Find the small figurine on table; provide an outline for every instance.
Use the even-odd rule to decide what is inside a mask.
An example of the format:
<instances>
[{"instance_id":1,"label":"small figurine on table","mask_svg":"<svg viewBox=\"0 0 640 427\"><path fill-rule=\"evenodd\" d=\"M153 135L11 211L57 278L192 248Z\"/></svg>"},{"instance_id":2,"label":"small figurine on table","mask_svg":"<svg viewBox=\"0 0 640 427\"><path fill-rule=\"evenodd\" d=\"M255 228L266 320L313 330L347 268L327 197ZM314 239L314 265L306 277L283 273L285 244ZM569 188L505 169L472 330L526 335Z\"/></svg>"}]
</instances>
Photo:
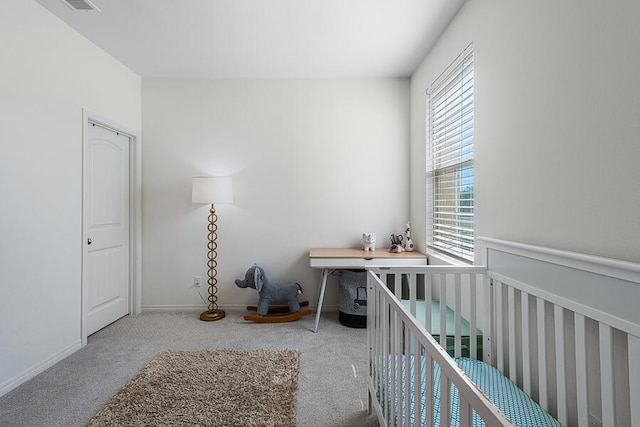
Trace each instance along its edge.
<instances>
[{"instance_id":1,"label":"small figurine on table","mask_svg":"<svg viewBox=\"0 0 640 427\"><path fill-rule=\"evenodd\" d=\"M362 242L363 250L366 251L375 251L376 249L376 234L371 232L366 232L362 234Z\"/></svg>"},{"instance_id":2,"label":"small figurine on table","mask_svg":"<svg viewBox=\"0 0 640 427\"><path fill-rule=\"evenodd\" d=\"M396 253L400 253L405 251L404 246L403 248L402 242L403 238L402 235L397 235L391 234L390 239L390 245L389 252Z\"/></svg>"},{"instance_id":3,"label":"small figurine on table","mask_svg":"<svg viewBox=\"0 0 640 427\"><path fill-rule=\"evenodd\" d=\"M405 231L404 242L403 244L404 250L409 252L414 251L414 244L411 238L410 225L408 221L405 225Z\"/></svg>"}]
</instances>

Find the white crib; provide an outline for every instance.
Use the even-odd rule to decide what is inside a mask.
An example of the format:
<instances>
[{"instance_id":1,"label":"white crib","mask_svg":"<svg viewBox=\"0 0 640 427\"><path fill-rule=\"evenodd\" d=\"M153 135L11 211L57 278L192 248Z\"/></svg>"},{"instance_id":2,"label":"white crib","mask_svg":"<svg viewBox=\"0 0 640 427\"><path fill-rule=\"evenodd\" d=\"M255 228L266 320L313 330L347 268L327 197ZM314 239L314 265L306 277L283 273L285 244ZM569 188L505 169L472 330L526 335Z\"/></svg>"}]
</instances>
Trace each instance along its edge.
<instances>
[{"instance_id":1,"label":"white crib","mask_svg":"<svg viewBox=\"0 0 640 427\"><path fill-rule=\"evenodd\" d=\"M370 405L382 426L454 425L467 426L555 425L574 426L640 426L640 264L619 261L491 239L478 239L478 266L370 267L368 275L368 304L367 327L370 367L368 383ZM440 345L429 333L438 326ZM465 351L472 359L482 354L482 362L461 357ZM447 308L456 314L447 326ZM449 339L449 355L441 345ZM478 353L478 341L483 348Z\"/></svg>"}]
</instances>

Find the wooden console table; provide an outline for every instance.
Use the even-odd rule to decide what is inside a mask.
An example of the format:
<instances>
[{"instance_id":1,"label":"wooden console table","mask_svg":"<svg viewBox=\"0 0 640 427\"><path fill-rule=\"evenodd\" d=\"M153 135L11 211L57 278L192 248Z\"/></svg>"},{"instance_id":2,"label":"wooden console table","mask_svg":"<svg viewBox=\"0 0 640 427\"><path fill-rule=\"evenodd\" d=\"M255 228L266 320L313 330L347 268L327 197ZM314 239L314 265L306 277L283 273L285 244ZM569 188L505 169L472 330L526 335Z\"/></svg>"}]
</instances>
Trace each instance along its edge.
<instances>
[{"instance_id":1,"label":"wooden console table","mask_svg":"<svg viewBox=\"0 0 640 427\"><path fill-rule=\"evenodd\" d=\"M363 269L367 266L373 265L380 266L392 266L427 265L427 255L415 251L411 252L393 253L384 248L377 249L376 251L365 251L361 249L345 248L313 248L309 250L310 268L321 269L321 283L316 310L315 323L313 332L317 332L329 271L339 269Z\"/></svg>"}]
</instances>

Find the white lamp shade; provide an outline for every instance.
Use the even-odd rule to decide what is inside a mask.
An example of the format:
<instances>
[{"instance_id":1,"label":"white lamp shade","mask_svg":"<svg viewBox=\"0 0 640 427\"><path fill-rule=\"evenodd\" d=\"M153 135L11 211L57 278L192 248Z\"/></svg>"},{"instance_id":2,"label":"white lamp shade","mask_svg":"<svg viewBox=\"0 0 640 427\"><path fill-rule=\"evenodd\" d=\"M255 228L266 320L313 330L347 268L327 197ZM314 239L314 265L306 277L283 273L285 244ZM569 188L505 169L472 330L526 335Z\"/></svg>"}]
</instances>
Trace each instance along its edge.
<instances>
[{"instance_id":1,"label":"white lamp shade","mask_svg":"<svg viewBox=\"0 0 640 427\"><path fill-rule=\"evenodd\" d=\"M233 204L232 177L194 177L192 181L192 203L223 204Z\"/></svg>"}]
</instances>

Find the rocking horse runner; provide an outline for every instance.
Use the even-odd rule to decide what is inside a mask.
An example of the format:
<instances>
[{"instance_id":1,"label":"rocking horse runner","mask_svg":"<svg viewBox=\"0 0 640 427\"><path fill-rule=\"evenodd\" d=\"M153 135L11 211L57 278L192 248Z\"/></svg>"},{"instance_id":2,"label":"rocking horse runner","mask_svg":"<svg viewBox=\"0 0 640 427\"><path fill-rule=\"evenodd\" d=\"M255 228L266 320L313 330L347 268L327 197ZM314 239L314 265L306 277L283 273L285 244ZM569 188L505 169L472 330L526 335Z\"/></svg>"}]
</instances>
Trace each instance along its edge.
<instances>
[{"instance_id":1,"label":"rocking horse runner","mask_svg":"<svg viewBox=\"0 0 640 427\"><path fill-rule=\"evenodd\" d=\"M288 283L282 284L270 282L267 278L263 269L256 264L247 270L244 280L236 279L235 283L238 287L243 288L251 287L257 290L260 296L257 307L250 306L246 308L250 311L257 311L257 315L249 314L244 316L244 319L264 323L275 323L286 322L296 320L301 317L312 313L311 309L301 310L301 306L307 306L308 302L299 303L297 297L303 292L299 283ZM290 313L270 316L267 314L283 313L283 307L269 309L270 302L286 302Z\"/></svg>"}]
</instances>

